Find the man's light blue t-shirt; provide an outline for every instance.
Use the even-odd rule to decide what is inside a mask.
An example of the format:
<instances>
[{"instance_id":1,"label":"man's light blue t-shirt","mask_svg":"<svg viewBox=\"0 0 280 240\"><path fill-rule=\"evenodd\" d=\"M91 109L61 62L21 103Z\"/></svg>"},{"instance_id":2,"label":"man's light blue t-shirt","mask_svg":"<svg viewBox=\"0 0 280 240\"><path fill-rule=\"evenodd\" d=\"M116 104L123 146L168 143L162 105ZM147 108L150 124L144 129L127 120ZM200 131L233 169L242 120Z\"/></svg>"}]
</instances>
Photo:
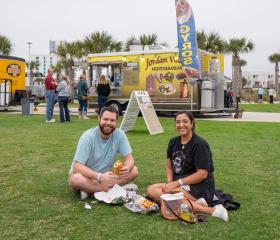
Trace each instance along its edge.
<instances>
[{"instance_id":1,"label":"man's light blue t-shirt","mask_svg":"<svg viewBox=\"0 0 280 240\"><path fill-rule=\"evenodd\" d=\"M69 174L71 174L73 169L73 164L75 161L85 165L86 166L95 171L104 173L104 172L112 170L113 162L114 164L116 154L120 153L123 158L132 152L130 145L124 131L117 129L112 133L108 139L104 139L101 137L99 127L97 127L88 130L80 137L74 158Z\"/></svg>"}]
</instances>

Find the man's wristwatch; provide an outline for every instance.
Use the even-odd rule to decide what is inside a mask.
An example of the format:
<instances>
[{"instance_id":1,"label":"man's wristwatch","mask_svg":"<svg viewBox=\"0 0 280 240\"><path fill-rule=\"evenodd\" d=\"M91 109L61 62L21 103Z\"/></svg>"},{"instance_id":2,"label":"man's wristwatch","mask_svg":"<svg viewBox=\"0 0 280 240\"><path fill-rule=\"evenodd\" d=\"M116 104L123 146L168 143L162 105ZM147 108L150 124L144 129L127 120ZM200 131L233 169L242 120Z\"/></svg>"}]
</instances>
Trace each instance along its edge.
<instances>
[{"instance_id":1,"label":"man's wristwatch","mask_svg":"<svg viewBox=\"0 0 280 240\"><path fill-rule=\"evenodd\" d=\"M181 178L177 181L179 181L180 186L185 185Z\"/></svg>"}]
</instances>

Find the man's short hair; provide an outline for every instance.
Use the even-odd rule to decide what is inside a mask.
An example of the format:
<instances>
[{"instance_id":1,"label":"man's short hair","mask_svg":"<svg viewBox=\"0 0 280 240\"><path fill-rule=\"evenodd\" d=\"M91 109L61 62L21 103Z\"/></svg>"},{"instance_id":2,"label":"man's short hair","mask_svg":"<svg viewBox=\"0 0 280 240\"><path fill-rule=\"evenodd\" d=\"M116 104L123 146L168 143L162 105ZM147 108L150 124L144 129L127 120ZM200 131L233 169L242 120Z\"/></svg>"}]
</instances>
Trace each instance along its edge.
<instances>
[{"instance_id":1,"label":"man's short hair","mask_svg":"<svg viewBox=\"0 0 280 240\"><path fill-rule=\"evenodd\" d=\"M117 120L119 115L117 110L112 106L106 106L108 107L103 107L100 112L100 117L101 119L105 111L110 111L108 112L115 113L116 114L116 118Z\"/></svg>"}]
</instances>

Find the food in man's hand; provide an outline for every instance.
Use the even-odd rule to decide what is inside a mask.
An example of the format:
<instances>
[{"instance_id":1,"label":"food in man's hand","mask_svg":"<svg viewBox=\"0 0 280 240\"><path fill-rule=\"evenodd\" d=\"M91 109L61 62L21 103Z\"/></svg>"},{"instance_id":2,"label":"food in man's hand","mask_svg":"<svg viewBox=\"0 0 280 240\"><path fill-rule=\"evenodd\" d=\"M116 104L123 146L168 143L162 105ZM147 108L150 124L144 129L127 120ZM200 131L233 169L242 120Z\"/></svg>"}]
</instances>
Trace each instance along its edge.
<instances>
[{"instance_id":1,"label":"food in man's hand","mask_svg":"<svg viewBox=\"0 0 280 240\"><path fill-rule=\"evenodd\" d=\"M120 172L123 166L123 163L119 160L117 160L114 164L113 168L113 172L117 175L120 175Z\"/></svg>"}]
</instances>

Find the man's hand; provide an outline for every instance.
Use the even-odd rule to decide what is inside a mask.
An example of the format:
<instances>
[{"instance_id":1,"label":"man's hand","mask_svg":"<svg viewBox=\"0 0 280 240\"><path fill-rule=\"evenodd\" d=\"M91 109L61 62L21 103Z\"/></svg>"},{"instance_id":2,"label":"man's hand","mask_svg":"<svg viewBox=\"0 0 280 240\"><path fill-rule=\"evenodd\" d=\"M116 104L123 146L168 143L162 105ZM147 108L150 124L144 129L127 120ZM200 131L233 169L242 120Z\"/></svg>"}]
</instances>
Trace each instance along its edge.
<instances>
[{"instance_id":1,"label":"man's hand","mask_svg":"<svg viewBox=\"0 0 280 240\"><path fill-rule=\"evenodd\" d=\"M120 171L120 175L123 176L125 176L129 174L131 170L129 167L125 166L123 166Z\"/></svg>"},{"instance_id":2,"label":"man's hand","mask_svg":"<svg viewBox=\"0 0 280 240\"><path fill-rule=\"evenodd\" d=\"M117 181L117 177L113 172L109 171L104 173L103 173L100 180L102 184L103 184L109 188L113 187L116 183Z\"/></svg>"},{"instance_id":3,"label":"man's hand","mask_svg":"<svg viewBox=\"0 0 280 240\"><path fill-rule=\"evenodd\" d=\"M173 190L178 187L178 185L177 181L175 181L165 184L163 188L162 189L163 193L169 193Z\"/></svg>"}]
</instances>

